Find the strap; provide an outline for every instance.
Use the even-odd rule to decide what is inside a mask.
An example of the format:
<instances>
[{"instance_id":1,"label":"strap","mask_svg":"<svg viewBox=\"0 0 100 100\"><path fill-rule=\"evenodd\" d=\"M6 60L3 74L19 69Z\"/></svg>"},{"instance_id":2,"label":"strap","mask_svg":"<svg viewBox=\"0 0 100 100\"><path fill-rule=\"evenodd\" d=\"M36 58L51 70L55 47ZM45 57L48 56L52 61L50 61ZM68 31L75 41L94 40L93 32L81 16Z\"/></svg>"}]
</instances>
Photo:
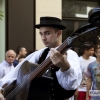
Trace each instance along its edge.
<instances>
[{"instance_id":1,"label":"strap","mask_svg":"<svg viewBox=\"0 0 100 100\"><path fill-rule=\"evenodd\" d=\"M41 64L45 59L47 55L50 50L49 48L46 48L39 59L38 64Z\"/></svg>"}]
</instances>

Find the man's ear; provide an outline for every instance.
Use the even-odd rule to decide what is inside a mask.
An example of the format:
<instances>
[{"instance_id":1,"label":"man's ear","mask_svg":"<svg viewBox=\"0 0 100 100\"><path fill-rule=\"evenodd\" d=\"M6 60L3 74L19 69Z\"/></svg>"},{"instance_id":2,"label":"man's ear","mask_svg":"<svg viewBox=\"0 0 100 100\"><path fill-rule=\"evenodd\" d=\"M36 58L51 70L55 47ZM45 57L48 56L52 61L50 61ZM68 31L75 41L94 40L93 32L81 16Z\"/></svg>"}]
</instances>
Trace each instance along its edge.
<instances>
[{"instance_id":1,"label":"man's ear","mask_svg":"<svg viewBox=\"0 0 100 100\"><path fill-rule=\"evenodd\" d=\"M62 30L59 30L57 33L57 37L58 37L62 34Z\"/></svg>"},{"instance_id":2,"label":"man's ear","mask_svg":"<svg viewBox=\"0 0 100 100\"><path fill-rule=\"evenodd\" d=\"M84 50L84 53L87 53L88 51L89 50Z\"/></svg>"},{"instance_id":3,"label":"man's ear","mask_svg":"<svg viewBox=\"0 0 100 100\"><path fill-rule=\"evenodd\" d=\"M21 51L19 51L19 54L21 54Z\"/></svg>"}]
</instances>

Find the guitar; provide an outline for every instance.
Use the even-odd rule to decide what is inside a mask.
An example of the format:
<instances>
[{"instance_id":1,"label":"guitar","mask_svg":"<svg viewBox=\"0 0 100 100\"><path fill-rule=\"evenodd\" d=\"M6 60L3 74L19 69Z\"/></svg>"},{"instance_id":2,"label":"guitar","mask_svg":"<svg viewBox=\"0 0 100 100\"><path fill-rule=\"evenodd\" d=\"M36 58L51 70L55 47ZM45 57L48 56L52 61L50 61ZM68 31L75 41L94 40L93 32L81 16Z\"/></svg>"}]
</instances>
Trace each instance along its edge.
<instances>
[{"instance_id":1,"label":"guitar","mask_svg":"<svg viewBox=\"0 0 100 100\"><path fill-rule=\"evenodd\" d=\"M4 88L4 97L8 100L26 100L27 98L29 87L30 84L29 83L34 79L44 73L51 65L52 64L50 58L48 57L47 59L43 61L40 65L33 64L28 62L29 61L25 61L20 68L19 72L18 73L18 77L16 81L15 83L15 81ZM63 42L61 46L58 48L57 49L60 53L64 54L66 50L70 48L71 47L77 47L75 46L79 47L81 44L89 39L95 37L93 36L97 36L99 35L98 31L97 33L94 32L100 28L96 26L95 28L92 24L88 24L84 26L77 30ZM72 93L71 96L69 94L68 98L72 96L73 95L75 91L74 92L70 91ZM76 44L75 42L77 42L77 46ZM21 80L18 80L19 79ZM22 96L23 95L25 96Z\"/></svg>"}]
</instances>

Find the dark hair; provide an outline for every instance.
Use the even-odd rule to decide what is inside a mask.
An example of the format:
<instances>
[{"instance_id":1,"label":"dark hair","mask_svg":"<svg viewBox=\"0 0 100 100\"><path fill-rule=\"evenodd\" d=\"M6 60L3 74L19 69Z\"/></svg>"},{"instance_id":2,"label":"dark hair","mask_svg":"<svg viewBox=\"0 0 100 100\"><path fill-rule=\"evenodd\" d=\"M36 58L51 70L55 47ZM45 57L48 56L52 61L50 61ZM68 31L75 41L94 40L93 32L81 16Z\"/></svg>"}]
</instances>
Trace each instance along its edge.
<instances>
[{"instance_id":1,"label":"dark hair","mask_svg":"<svg viewBox=\"0 0 100 100\"><path fill-rule=\"evenodd\" d=\"M94 51L97 52L97 49L100 49L100 44L97 44L95 47Z\"/></svg>"},{"instance_id":2,"label":"dark hair","mask_svg":"<svg viewBox=\"0 0 100 100\"><path fill-rule=\"evenodd\" d=\"M84 51L87 50L88 50L95 47L93 43L91 42L86 42L82 45L81 50L81 54L84 54Z\"/></svg>"},{"instance_id":3,"label":"dark hair","mask_svg":"<svg viewBox=\"0 0 100 100\"><path fill-rule=\"evenodd\" d=\"M24 58L27 56L23 56L23 55L19 57L18 60L19 62L19 59Z\"/></svg>"},{"instance_id":4,"label":"dark hair","mask_svg":"<svg viewBox=\"0 0 100 100\"><path fill-rule=\"evenodd\" d=\"M18 55L22 48L25 48L22 46L18 46L16 50L16 54Z\"/></svg>"}]
</instances>

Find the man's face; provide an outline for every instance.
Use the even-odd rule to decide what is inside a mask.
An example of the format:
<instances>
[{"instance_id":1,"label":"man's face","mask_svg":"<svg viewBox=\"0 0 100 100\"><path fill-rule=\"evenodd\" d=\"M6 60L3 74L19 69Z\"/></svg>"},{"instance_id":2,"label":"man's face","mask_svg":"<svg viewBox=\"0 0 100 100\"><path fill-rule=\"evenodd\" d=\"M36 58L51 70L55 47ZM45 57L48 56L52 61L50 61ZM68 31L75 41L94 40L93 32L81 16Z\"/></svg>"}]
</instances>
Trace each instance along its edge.
<instances>
[{"instance_id":1,"label":"man's face","mask_svg":"<svg viewBox=\"0 0 100 100\"><path fill-rule=\"evenodd\" d=\"M58 46L57 45L58 38L59 36L58 31L56 32L54 28L50 27L40 27L40 32L41 38L45 46L50 48Z\"/></svg>"},{"instance_id":2,"label":"man's face","mask_svg":"<svg viewBox=\"0 0 100 100\"><path fill-rule=\"evenodd\" d=\"M85 53L89 56L93 56L94 52L94 48L92 48L88 50L85 50Z\"/></svg>"},{"instance_id":3,"label":"man's face","mask_svg":"<svg viewBox=\"0 0 100 100\"><path fill-rule=\"evenodd\" d=\"M95 52L96 57L100 59L100 48L96 50L98 51Z\"/></svg>"},{"instance_id":4,"label":"man's face","mask_svg":"<svg viewBox=\"0 0 100 100\"><path fill-rule=\"evenodd\" d=\"M8 63L11 64L12 64L15 59L16 55L14 52L9 52L6 54L6 58L5 58Z\"/></svg>"},{"instance_id":5,"label":"man's face","mask_svg":"<svg viewBox=\"0 0 100 100\"><path fill-rule=\"evenodd\" d=\"M26 48L22 48L20 52L20 55L25 56L26 56L27 53Z\"/></svg>"}]
</instances>

